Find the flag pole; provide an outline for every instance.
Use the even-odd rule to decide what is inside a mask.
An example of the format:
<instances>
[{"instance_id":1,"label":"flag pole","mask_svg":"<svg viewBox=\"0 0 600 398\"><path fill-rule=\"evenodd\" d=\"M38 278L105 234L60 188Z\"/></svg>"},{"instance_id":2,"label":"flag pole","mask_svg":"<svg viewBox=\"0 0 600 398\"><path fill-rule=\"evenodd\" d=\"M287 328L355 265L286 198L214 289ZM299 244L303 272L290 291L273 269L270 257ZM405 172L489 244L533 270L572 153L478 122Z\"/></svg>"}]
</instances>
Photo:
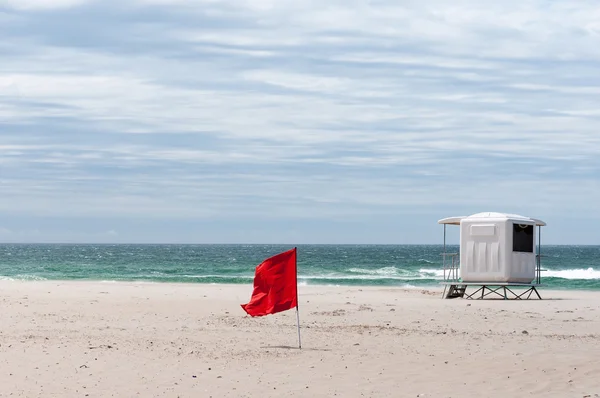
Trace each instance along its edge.
<instances>
[{"instance_id":1,"label":"flag pole","mask_svg":"<svg viewBox=\"0 0 600 398\"><path fill-rule=\"evenodd\" d=\"M298 337L299 345L299 349L301 349L301 342L300 327L299 310L298 289L298 279L297 274L298 276L297 267L297 247L294 248L296 256L295 255L296 260L295 268L296 276L296 307L297 323Z\"/></svg>"}]
</instances>

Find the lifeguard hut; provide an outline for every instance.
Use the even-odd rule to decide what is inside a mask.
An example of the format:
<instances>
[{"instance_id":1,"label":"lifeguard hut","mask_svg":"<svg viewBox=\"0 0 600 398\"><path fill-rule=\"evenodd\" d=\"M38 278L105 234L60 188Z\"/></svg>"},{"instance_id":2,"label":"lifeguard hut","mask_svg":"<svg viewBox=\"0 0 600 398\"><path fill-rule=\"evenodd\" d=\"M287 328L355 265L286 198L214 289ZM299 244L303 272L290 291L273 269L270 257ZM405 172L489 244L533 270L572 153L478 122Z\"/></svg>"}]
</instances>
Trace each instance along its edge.
<instances>
[{"instance_id":1,"label":"lifeguard hut","mask_svg":"<svg viewBox=\"0 0 600 398\"><path fill-rule=\"evenodd\" d=\"M542 298L535 287L541 286L541 227L547 224L540 220L513 214L486 212L463 217L450 217L437 221L444 226L443 272L444 298L464 297L470 299L497 295L505 299L529 299L534 292L538 299ZM446 234L447 225L460 226L460 246L459 253L447 253ZM474 293L466 293L469 287L475 287ZM538 243L536 249L536 237ZM518 292L515 288L521 288Z\"/></svg>"}]
</instances>

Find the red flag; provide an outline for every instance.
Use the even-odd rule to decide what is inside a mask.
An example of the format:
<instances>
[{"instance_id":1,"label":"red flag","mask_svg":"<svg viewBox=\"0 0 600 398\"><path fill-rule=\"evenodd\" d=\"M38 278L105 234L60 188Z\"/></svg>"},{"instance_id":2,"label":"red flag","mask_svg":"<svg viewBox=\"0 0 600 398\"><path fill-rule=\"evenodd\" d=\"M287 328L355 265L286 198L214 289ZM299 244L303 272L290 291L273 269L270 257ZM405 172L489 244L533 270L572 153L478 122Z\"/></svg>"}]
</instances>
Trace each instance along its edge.
<instances>
[{"instance_id":1,"label":"red flag","mask_svg":"<svg viewBox=\"0 0 600 398\"><path fill-rule=\"evenodd\" d=\"M240 305L250 316L262 316L287 310L297 306L297 280L296 257L296 248L290 250L276 255L267 259L257 266L255 274L253 292L249 303Z\"/></svg>"}]
</instances>

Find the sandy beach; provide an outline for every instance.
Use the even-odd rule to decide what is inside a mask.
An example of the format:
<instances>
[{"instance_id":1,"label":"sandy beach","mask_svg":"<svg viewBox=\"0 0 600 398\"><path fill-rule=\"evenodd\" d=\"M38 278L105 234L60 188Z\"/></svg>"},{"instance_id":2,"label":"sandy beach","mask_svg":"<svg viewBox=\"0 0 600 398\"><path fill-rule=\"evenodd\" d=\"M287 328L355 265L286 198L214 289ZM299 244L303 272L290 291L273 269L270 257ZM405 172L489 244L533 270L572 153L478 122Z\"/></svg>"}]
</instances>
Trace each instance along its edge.
<instances>
[{"instance_id":1,"label":"sandy beach","mask_svg":"<svg viewBox=\"0 0 600 398\"><path fill-rule=\"evenodd\" d=\"M355 397L600 397L600 293L541 290L543 301L462 300L441 300L438 291L415 289L303 286L299 287L303 348L298 351L295 311L259 318L249 318L238 305L249 300L251 285L215 285L88 282L31 282L1 281L0 286L0 396L25 397Z\"/></svg>"}]
</instances>

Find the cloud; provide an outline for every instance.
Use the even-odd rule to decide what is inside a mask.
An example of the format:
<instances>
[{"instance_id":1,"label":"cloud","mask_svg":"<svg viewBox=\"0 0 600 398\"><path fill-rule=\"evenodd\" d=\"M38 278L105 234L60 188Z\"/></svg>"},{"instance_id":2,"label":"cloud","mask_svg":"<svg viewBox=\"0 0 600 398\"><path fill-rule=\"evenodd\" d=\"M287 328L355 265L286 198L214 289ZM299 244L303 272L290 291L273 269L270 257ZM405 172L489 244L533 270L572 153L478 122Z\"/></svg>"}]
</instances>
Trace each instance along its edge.
<instances>
[{"instance_id":1,"label":"cloud","mask_svg":"<svg viewBox=\"0 0 600 398\"><path fill-rule=\"evenodd\" d=\"M91 0L0 0L0 12L3 6L9 9L29 11L30 10L45 10L69 8L81 5Z\"/></svg>"},{"instance_id":2,"label":"cloud","mask_svg":"<svg viewBox=\"0 0 600 398\"><path fill-rule=\"evenodd\" d=\"M326 5L312 1L191 1L137 0L132 2L36 1L0 3L7 10L0 14L0 57L0 182L3 190L0 213L54 217L129 217L166 219L227 219L239 217L346 219L417 212L523 209L597 214L600 139L597 134L600 117L600 61L597 50L600 10L591 0L573 4L536 1L509 1L483 5L475 0L454 2L331 1ZM111 225L96 230L112 231Z\"/></svg>"}]
</instances>

